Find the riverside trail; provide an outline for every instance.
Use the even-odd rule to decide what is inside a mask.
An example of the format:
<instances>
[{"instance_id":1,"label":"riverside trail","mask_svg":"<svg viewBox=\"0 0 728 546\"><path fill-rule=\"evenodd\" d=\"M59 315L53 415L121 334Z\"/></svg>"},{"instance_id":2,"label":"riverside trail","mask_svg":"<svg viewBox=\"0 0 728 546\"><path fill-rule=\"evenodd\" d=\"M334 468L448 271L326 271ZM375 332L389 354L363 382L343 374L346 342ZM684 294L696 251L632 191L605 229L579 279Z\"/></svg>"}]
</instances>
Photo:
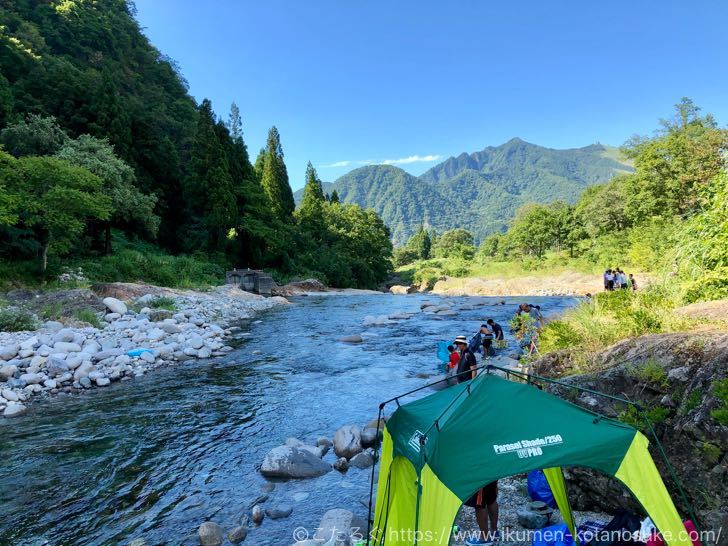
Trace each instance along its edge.
<instances>
[{"instance_id":1,"label":"riverside trail","mask_svg":"<svg viewBox=\"0 0 728 546\"><path fill-rule=\"evenodd\" d=\"M419 312L423 301L441 301L434 295L327 295L291 298L292 304L241 324L246 335L238 338L236 349L222 358L185 362L130 381L76 395L59 396L31 405L26 414L17 419L0 421L0 456L4 462L0 483L0 544L46 545L125 544L140 537L148 544L196 544L198 526L209 518L229 530L237 525L263 493L266 481L257 470L266 452L292 436L305 440L331 436L339 426L350 423L363 424L376 416L378 402L423 384L440 371L435 357L435 341L473 333L481 322L491 317L505 326L520 301L540 304L546 314L558 313L575 304L575 299L554 297L506 298L506 305L497 304L504 298L448 298L458 315L445 317ZM297 527L315 528L325 510L342 507L366 515L369 470L351 469L345 474L333 471L317 479L277 482L264 507L286 504L294 509L290 517L278 520L265 519L261 527L251 529L246 543L279 545L293 542L290 532ZM368 327L362 326L366 316L414 312L411 319ZM346 344L336 341L343 336L361 334L363 343Z\"/></svg>"}]
</instances>

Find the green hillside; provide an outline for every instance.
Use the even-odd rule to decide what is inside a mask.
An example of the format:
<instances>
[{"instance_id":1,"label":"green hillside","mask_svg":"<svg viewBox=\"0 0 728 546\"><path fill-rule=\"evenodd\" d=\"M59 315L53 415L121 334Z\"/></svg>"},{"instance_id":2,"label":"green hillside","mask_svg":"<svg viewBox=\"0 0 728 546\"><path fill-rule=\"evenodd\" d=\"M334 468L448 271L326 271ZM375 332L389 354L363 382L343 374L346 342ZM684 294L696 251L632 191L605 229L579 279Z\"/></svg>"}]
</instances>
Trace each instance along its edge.
<instances>
[{"instance_id":1,"label":"green hillside","mask_svg":"<svg viewBox=\"0 0 728 546\"><path fill-rule=\"evenodd\" d=\"M573 149L557 150L536 145L515 138L502 145L447 159L419 177L415 177L396 167L376 165L359 168L339 178L326 191L336 190L343 201L374 209L390 228L395 244L402 244L423 223L440 231L453 228L466 228L480 241L491 233L504 230L518 207L528 202L547 203L560 200L574 203L585 187L607 181L619 172L631 172L632 168L621 156L618 149L599 144Z\"/></svg>"},{"instance_id":2,"label":"green hillside","mask_svg":"<svg viewBox=\"0 0 728 546\"><path fill-rule=\"evenodd\" d=\"M339 286L374 286L386 276L391 248L386 229L378 218L355 207L329 203L317 191L309 203L318 221L309 223L307 213L296 213L278 129L271 127L265 147L252 165L240 122L248 105L224 105L226 117L220 118L207 98L198 104L188 92L187 84L175 63L154 47L140 29L132 0L0 0L0 286L23 281L46 282L70 267L80 267L97 280L150 280L162 284L184 283L182 253L199 269L215 273L195 276L197 280L222 282L224 267L247 266L272 270L279 279L309 275ZM365 227L375 239L355 251L354 232ZM319 181L314 170L305 174L313 186ZM142 266L164 262L167 267Z\"/></svg>"}]
</instances>

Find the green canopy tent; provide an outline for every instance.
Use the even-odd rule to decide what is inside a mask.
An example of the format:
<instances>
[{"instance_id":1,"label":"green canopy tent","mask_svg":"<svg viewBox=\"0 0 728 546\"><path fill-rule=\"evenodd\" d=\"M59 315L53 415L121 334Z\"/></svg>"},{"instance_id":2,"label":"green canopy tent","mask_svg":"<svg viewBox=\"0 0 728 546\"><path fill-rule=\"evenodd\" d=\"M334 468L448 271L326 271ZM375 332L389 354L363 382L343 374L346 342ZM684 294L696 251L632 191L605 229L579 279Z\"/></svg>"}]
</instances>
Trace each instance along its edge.
<instances>
[{"instance_id":1,"label":"green canopy tent","mask_svg":"<svg viewBox=\"0 0 728 546\"><path fill-rule=\"evenodd\" d=\"M398 407L384 426L372 541L377 546L398 546L418 544L447 545L456 516L462 504L483 486L498 479L538 469L543 469L565 521L575 537L575 523L568 499L561 467L587 467L615 477L636 497L670 546L693 546L648 450L648 439L640 432L626 424L583 409L526 383L510 381L491 372L492 366L487 370L476 378Z\"/></svg>"}]
</instances>

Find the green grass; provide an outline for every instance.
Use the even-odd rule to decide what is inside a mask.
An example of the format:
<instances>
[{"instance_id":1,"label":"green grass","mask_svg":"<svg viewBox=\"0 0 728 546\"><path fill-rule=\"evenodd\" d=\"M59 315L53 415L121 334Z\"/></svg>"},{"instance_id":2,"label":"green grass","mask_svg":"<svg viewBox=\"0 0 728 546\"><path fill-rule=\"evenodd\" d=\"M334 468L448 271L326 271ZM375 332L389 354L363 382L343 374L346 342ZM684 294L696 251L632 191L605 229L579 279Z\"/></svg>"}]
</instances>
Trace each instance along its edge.
<instances>
[{"instance_id":1,"label":"green grass","mask_svg":"<svg viewBox=\"0 0 728 546\"><path fill-rule=\"evenodd\" d=\"M77 320L91 324L94 328L101 329L102 325L97 313L90 309L82 309L77 311L73 314Z\"/></svg>"},{"instance_id":2,"label":"green grass","mask_svg":"<svg viewBox=\"0 0 728 546\"><path fill-rule=\"evenodd\" d=\"M711 411L711 417L719 423L728 427L728 379L716 380L712 385L712 388L715 396L720 402L720 407Z\"/></svg>"},{"instance_id":3,"label":"green grass","mask_svg":"<svg viewBox=\"0 0 728 546\"><path fill-rule=\"evenodd\" d=\"M691 321L674 313L674 309L678 303L668 289L657 285L634 293L630 291L616 291L597 294L591 303L583 302L565 313L561 318L546 325L540 336L540 350L542 354L568 348L572 353L573 359L578 365L572 372L588 371L592 355L621 340L642 335L686 330L692 325Z\"/></svg>"},{"instance_id":4,"label":"green grass","mask_svg":"<svg viewBox=\"0 0 728 546\"><path fill-rule=\"evenodd\" d=\"M652 387L662 390L666 390L669 386L667 373L661 364L656 360L651 358L640 365L630 367L629 375L640 382Z\"/></svg>"},{"instance_id":5,"label":"green grass","mask_svg":"<svg viewBox=\"0 0 728 546\"><path fill-rule=\"evenodd\" d=\"M177 309L176 305L176 301L173 297L159 296L153 299L148 303L148 307L155 309L163 309L171 311L175 311Z\"/></svg>"}]
</instances>

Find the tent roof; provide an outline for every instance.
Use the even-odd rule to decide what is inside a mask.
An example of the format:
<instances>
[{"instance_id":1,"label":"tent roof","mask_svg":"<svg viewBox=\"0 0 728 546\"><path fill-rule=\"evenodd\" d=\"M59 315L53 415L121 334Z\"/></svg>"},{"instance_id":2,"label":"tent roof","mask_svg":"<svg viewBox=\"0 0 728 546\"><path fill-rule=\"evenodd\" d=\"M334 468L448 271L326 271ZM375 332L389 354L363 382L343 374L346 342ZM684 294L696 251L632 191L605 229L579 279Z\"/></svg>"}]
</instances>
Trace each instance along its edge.
<instances>
[{"instance_id":1,"label":"tent roof","mask_svg":"<svg viewBox=\"0 0 728 546\"><path fill-rule=\"evenodd\" d=\"M403 456L410 460L419 473L426 462L440 480L463 501L484 485L496 479L537 469L565 466L586 466L613 475L622 461L637 431L628 425L581 408L528 384L513 382L490 373L483 373L475 379L443 390L400 407L393 414L386 426L393 440L393 454Z\"/></svg>"}]
</instances>

